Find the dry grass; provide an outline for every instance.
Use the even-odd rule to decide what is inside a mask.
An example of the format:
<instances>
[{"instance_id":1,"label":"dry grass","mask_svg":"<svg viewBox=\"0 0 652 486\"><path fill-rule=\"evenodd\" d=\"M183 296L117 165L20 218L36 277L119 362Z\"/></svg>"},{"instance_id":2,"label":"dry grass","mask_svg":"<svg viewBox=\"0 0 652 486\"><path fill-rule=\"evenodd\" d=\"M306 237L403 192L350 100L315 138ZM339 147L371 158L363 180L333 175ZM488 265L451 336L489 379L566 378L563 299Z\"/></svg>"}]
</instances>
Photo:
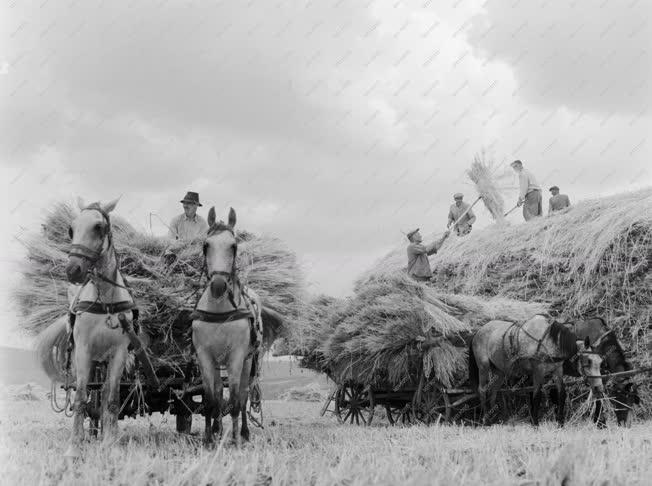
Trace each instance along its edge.
<instances>
[{"instance_id":1,"label":"dry grass","mask_svg":"<svg viewBox=\"0 0 652 486\"><path fill-rule=\"evenodd\" d=\"M338 300L321 298L313 303L314 311L312 318L300 320L295 330L296 347L305 353L304 366L327 373L339 383L350 381L366 384L373 384L381 388L398 388L414 386L422 369L432 381L445 386L461 386L466 379L466 346L470 332L492 319L505 319L523 321L548 310L544 304L525 303L503 298L487 300L477 297L445 293L413 280L403 273L385 273L379 271L356 282L354 295L348 299Z\"/></svg>"},{"instance_id":2,"label":"dry grass","mask_svg":"<svg viewBox=\"0 0 652 486\"><path fill-rule=\"evenodd\" d=\"M516 299L525 302L541 303L547 307L552 315L563 320L595 315L604 317L617 334L632 359L634 366L649 366L652 362L652 334L649 329L652 313L652 188L605 198L580 202L568 209L552 216L513 226L493 225L463 238L450 238L431 260L434 276L433 287L444 292ZM381 273L399 273L406 265L405 246L392 251L360 278L361 282ZM634 378L644 390L647 404L652 397L652 386L643 376Z\"/></svg>"},{"instance_id":3,"label":"dry grass","mask_svg":"<svg viewBox=\"0 0 652 486\"><path fill-rule=\"evenodd\" d=\"M73 469L67 467L61 456L69 431L70 420L54 414L42 402L0 402L3 413L0 452L2 483L14 485L188 485L356 485L370 484L441 485L545 485L562 484L583 485L596 484L625 485L648 484L652 473L652 427L648 424L636 424L632 429L612 428L600 431L586 422L561 429L546 422L538 430L526 425L474 428L447 426L396 428L380 425L367 428L339 424L331 417L318 418L319 404L288 402L266 402L269 426L264 430L253 430L253 443L241 449L226 445L209 451L202 448L197 437L179 437L173 431L173 423L165 423L157 416L150 419L128 420L120 424L121 437L116 447L104 448L96 440L85 445L85 458ZM195 422L193 431L199 431L200 425Z\"/></svg>"},{"instance_id":4,"label":"dry grass","mask_svg":"<svg viewBox=\"0 0 652 486\"><path fill-rule=\"evenodd\" d=\"M493 172L493 164L487 160L486 153L482 152L474 156L474 160L467 174L476 187L478 194L482 199L483 203L494 219L498 222L504 221L504 200L494 181Z\"/></svg>"},{"instance_id":5,"label":"dry grass","mask_svg":"<svg viewBox=\"0 0 652 486\"><path fill-rule=\"evenodd\" d=\"M155 367L175 368L183 365L190 357L188 322L179 311L193 308L206 282L202 277L203 263L202 240L182 243L140 233L118 216L112 216L111 220L114 240L122 274L126 277L140 311L140 322L150 338L150 349L154 355L153 362ZM70 242L68 228L76 213L69 204L61 203L54 206L46 218L43 230L25 240L29 255L21 264L22 282L13 289L13 297L22 315L18 325L32 334L40 332L68 311L68 286L64 268L68 261L67 252ZM297 317L305 284L303 274L295 255L281 240L268 236L259 236L243 231L238 231L239 248L237 266L241 281L257 292L265 306L283 316L287 326ZM177 259L172 265L162 257L168 249L174 249Z\"/></svg>"}]
</instances>

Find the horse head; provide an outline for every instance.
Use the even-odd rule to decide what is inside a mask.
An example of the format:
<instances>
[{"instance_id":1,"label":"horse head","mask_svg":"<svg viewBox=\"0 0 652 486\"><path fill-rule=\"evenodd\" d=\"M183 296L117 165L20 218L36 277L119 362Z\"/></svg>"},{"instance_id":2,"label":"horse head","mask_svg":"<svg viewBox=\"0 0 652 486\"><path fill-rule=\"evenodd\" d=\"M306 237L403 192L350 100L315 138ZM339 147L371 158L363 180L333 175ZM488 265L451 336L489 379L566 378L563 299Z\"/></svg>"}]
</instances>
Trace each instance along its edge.
<instances>
[{"instance_id":1,"label":"horse head","mask_svg":"<svg viewBox=\"0 0 652 486\"><path fill-rule=\"evenodd\" d=\"M603 360L600 354L594 351L591 346L590 340L587 336L584 341L580 340L577 341L577 346L578 350L577 355L577 370L580 375L585 377L593 390L600 394L604 394L604 387L601 375L601 367Z\"/></svg>"},{"instance_id":2,"label":"horse head","mask_svg":"<svg viewBox=\"0 0 652 486\"><path fill-rule=\"evenodd\" d=\"M97 202L89 205L85 204L80 197L77 202L81 213L73 220L69 229L69 233L71 240L71 248L69 254L69 261L65 270L69 281L74 284L84 283L88 272L95 266L111 245L111 230L109 213L114 210L118 202L119 198L105 204Z\"/></svg>"},{"instance_id":3,"label":"horse head","mask_svg":"<svg viewBox=\"0 0 652 486\"><path fill-rule=\"evenodd\" d=\"M237 240L234 231L236 220L236 214L233 208L229 209L228 224L221 221L216 222L215 208L211 207L208 216L209 229L203 249L206 266L206 272L209 279L211 296L216 299L222 298L229 289L233 286L235 277L237 252Z\"/></svg>"}]
</instances>

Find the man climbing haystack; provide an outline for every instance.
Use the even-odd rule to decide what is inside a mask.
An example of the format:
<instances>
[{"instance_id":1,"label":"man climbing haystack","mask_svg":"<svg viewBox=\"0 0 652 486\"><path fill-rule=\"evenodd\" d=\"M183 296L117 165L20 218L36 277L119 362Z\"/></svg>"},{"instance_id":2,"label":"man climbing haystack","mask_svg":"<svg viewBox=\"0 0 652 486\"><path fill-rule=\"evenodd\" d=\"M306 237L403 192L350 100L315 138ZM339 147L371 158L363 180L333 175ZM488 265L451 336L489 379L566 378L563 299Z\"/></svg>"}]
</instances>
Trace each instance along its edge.
<instances>
[{"instance_id":1,"label":"man climbing haystack","mask_svg":"<svg viewBox=\"0 0 652 486\"><path fill-rule=\"evenodd\" d=\"M450 231L446 231L441 239L429 245L422 245L423 240L418 228L406 234L410 243L407 248L408 262L407 272L409 276L418 281L429 281L432 277L432 272L428 258L428 256L436 253L442 246L445 240L449 237Z\"/></svg>"},{"instance_id":2,"label":"man climbing haystack","mask_svg":"<svg viewBox=\"0 0 652 486\"><path fill-rule=\"evenodd\" d=\"M476 221L476 217L469 204L463 201L464 195L461 193L455 193L454 198L455 204L451 205L449 211L447 228L450 228L452 224L458 236L463 236L468 234L471 232L472 226Z\"/></svg>"},{"instance_id":3,"label":"man climbing haystack","mask_svg":"<svg viewBox=\"0 0 652 486\"><path fill-rule=\"evenodd\" d=\"M519 198L517 203L518 207L523 206L523 215L525 220L528 221L543 214L542 207L542 199L541 188L532 173L523 167L523 163L519 160L516 160L510 164L514 171L518 174L520 189Z\"/></svg>"}]
</instances>

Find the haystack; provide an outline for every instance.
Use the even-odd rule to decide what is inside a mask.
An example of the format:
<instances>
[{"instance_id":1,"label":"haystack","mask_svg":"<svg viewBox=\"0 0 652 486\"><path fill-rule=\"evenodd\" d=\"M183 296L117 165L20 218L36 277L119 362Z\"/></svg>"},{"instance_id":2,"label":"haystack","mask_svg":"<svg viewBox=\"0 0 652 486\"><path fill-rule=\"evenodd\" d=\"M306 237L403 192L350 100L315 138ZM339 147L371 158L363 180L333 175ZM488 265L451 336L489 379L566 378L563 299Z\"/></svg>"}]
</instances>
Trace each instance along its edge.
<instances>
[{"instance_id":1,"label":"haystack","mask_svg":"<svg viewBox=\"0 0 652 486\"><path fill-rule=\"evenodd\" d=\"M168 364L188 352L187 316L195 304L206 281L202 279L203 254L201 241L179 244L168 239L140 233L119 216L111 216L115 247L119 257L121 271L126 278L141 312L140 322L150 337L153 354ZM55 205L47 217L41 233L24 241L27 251L27 259L20 264L24 281L13 290L13 296L22 315L20 326L35 335L68 311L67 293L68 283L65 274L69 242L68 229L75 213L71 206L62 203ZM265 306L283 317L286 323L296 320L303 294L304 282L295 254L276 238L254 235L242 230L236 234L240 243L237 265L241 280L259 294ZM178 258L173 264L166 263L162 256L173 244Z\"/></svg>"},{"instance_id":2,"label":"haystack","mask_svg":"<svg viewBox=\"0 0 652 486\"><path fill-rule=\"evenodd\" d=\"M338 383L350 381L385 388L406 388L415 385L420 373L425 373L426 377L447 387L458 382L466 375L466 347L472 331L490 319L526 319L546 311L546 306L539 304L525 304L505 299L489 302L478 297L453 295L439 292L400 273L378 272L375 276L359 281L356 285L354 295L347 299L329 302L325 307L326 313L313 321L300 320L295 336L299 338L306 355L303 365L329 374Z\"/></svg>"}]
</instances>

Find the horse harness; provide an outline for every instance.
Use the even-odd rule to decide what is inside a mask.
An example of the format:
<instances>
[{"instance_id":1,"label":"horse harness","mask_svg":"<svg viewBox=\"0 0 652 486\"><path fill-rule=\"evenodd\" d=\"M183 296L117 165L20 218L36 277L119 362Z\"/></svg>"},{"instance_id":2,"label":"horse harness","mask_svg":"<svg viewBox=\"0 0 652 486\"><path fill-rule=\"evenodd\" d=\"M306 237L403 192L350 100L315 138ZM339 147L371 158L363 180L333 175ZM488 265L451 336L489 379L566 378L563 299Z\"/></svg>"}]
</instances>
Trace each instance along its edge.
<instances>
[{"instance_id":1,"label":"horse harness","mask_svg":"<svg viewBox=\"0 0 652 486\"><path fill-rule=\"evenodd\" d=\"M99 211L106 223L106 227L103 233L102 244L99 251L79 244L72 244L69 255L83 258L89 261L91 265L86 278L69 307L69 335L66 353L66 374L69 374L74 343L73 331L77 316L83 313L87 313L107 316L106 323L110 329L122 328L122 332L129 338L130 348L136 353L144 367L145 372L150 382L158 387L158 381L150 361L138 336L139 328L138 324L139 310L134 301L123 301L106 303L101 300L98 288L96 301L82 301L78 300L82 290L90 281L97 287L97 280L101 280L115 287L125 289L131 294L129 287L98 273L95 266L103 254L104 240L108 241L108 249L113 246L110 216L97 204L93 204L83 209ZM118 325L112 325L111 315L117 315ZM127 320L125 313L129 311L133 314L131 321Z\"/></svg>"},{"instance_id":2,"label":"horse harness","mask_svg":"<svg viewBox=\"0 0 652 486\"><path fill-rule=\"evenodd\" d=\"M260 346L262 333L259 320L260 310L254 300L250 298L245 287L243 287L237 275L237 243L234 249L233 261L230 272L220 271L214 271L209 273L206 258L206 253L207 249L204 245L204 258L202 270L202 275L206 275L209 283L215 275L226 277L227 289L226 294L234 310L223 312L213 312L200 309L196 306L190 316L190 320L199 320L210 323L221 324L247 318L250 324L250 333L252 346L255 350ZM215 233L221 229L209 229L208 237ZM233 235L233 230L228 227L223 227L221 231L230 231ZM239 296L236 302L236 292Z\"/></svg>"},{"instance_id":3,"label":"horse harness","mask_svg":"<svg viewBox=\"0 0 652 486\"><path fill-rule=\"evenodd\" d=\"M513 323L505 332L502 337L503 343L503 348L506 352L508 360L511 364L515 363L520 357L519 354L520 350L519 341L519 337L521 332L530 338L537 342L537 346L535 356L538 355L542 347L545 348L543 343L550 333L552 325L549 325L540 339L538 339L526 330L523 327L524 323ZM565 359L551 358L550 362L559 362ZM507 337L508 344L505 343Z\"/></svg>"}]
</instances>

